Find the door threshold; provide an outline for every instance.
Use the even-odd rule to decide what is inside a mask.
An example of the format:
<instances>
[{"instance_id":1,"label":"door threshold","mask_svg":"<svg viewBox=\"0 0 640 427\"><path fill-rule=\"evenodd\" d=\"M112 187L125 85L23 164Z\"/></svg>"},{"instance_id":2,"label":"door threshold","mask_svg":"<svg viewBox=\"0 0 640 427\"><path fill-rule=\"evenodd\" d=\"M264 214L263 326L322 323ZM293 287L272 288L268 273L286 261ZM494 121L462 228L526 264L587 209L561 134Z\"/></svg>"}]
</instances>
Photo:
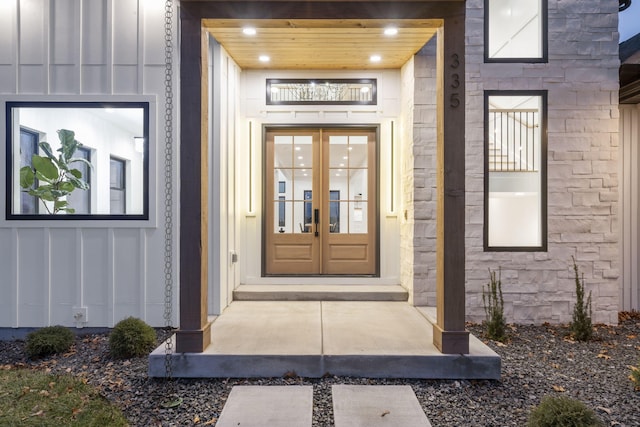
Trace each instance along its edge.
<instances>
[{"instance_id":1,"label":"door threshold","mask_svg":"<svg viewBox=\"0 0 640 427\"><path fill-rule=\"evenodd\" d=\"M408 291L399 285L355 285L333 284L317 284L313 285L303 284L276 284L264 285L240 285L233 293L233 299L237 301L408 301Z\"/></svg>"},{"instance_id":2,"label":"door threshold","mask_svg":"<svg viewBox=\"0 0 640 427\"><path fill-rule=\"evenodd\" d=\"M246 278L241 285L341 285L345 286L356 285L387 286L400 286L400 282L398 278L394 278L386 277L386 278L367 276L347 276L343 275L335 276L318 276L302 275L290 276L270 276Z\"/></svg>"}]
</instances>

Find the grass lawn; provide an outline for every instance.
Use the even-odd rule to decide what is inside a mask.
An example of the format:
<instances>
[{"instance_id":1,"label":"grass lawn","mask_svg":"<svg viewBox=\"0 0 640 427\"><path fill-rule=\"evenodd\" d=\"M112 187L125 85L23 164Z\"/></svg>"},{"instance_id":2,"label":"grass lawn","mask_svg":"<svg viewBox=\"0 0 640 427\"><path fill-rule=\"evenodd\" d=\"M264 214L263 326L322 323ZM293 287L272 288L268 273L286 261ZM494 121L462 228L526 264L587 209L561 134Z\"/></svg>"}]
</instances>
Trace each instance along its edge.
<instances>
[{"instance_id":1,"label":"grass lawn","mask_svg":"<svg viewBox=\"0 0 640 427\"><path fill-rule=\"evenodd\" d=\"M80 380L67 375L52 375L44 372L25 369L0 369L0 425L17 426L127 426L127 422L119 409L112 405L91 387Z\"/></svg>"}]
</instances>

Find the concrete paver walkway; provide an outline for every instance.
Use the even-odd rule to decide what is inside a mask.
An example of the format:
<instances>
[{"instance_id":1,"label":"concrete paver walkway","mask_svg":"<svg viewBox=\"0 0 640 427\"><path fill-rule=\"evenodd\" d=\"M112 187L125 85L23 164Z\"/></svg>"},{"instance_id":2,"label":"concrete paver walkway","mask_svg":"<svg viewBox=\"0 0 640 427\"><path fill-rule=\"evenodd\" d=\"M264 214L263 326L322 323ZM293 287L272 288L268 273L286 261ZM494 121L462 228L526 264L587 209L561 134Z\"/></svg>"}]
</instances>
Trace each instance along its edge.
<instances>
[{"instance_id":1,"label":"concrete paver walkway","mask_svg":"<svg viewBox=\"0 0 640 427\"><path fill-rule=\"evenodd\" d=\"M232 389L215 427L308 427L312 426L313 386L236 386Z\"/></svg>"},{"instance_id":2,"label":"concrete paver walkway","mask_svg":"<svg viewBox=\"0 0 640 427\"><path fill-rule=\"evenodd\" d=\"M432 427L423 411L411 387L407 386L371 386L333 385L332 390L332 397L335 427ZM233 387L216 425L218 427L308 427L312 426L313 400L313 386L236 386Z\"/></svg>"},{"instance_id":3,"label":"concrete paver walkway","mask_svg":"<svg viewBox=\"0 0 640 427\"><path fill-rule=\"evenodd\" d=\"M333 385L332 393L335 427L432 427L421 407L415 394L410 386L371 386Z\"/></svg>"}]
</instances>

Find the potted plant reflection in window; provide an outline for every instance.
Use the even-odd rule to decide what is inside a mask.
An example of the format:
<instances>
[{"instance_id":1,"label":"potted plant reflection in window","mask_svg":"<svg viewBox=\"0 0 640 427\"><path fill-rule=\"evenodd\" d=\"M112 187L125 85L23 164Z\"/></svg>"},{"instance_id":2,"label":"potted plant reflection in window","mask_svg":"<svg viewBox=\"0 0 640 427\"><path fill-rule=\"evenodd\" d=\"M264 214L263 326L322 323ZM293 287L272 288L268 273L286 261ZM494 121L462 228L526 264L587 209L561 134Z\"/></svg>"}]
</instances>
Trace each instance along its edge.
<instances>
[{"instance_id":1,"label":"potted plant reflection in window","mask_svg":"<svg viewBox=\"0 0 640 427\"><path fill-rule=\"evenodd\" d=\"M72 164L80 162L92 167L91 163L85 159L72 157L78 147L83 146L75 138L75 133L70 130L62 129L57 131L61 146L56 151L60 153L57 157L53 154L53 150L49 143L45 141L40 142L39 147L46 156L32 155L31 166L25 166L20 169L20 185L25 192L41 200L49 214L56 214L60 212L75 213L75 209L68 206L67 196L77 189L84 190L89 189L89 184L83 179L81 171L72 167Z\"/></svg>"}]
</instances>

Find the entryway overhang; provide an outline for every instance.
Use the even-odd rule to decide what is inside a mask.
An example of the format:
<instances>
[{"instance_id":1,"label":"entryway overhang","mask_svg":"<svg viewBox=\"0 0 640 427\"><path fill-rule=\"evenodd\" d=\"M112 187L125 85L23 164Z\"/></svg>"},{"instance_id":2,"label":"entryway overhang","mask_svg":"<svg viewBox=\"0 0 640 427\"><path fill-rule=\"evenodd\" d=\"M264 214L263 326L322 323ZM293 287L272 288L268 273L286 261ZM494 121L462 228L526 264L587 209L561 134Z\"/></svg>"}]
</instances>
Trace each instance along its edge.
<instances>
[{"instance_id":1,"label":"entryway overhang","mask_svg":"<svg viewBox=\"0 0 640 427\"><path fill-rule=\"evenodd\" d=\"M203 27L224 47L227 52L243 70L253 69L308 70L336 70L399 69L431 39L442 24L442 20L434 19L405 19L401 20L379 19L205 19L202 23ZM256 35L247 37L242 30L254 29ZM268 62L260 62L259 57L268 53L270 57ZM371 57L374 53L382 58L379 62L372 62ZM385 30L397 30L395 35L385 35Z\"/></svg>"},{"instance_id":2,"label":"entryway overhang","mask_svg":"<svg viewBox=\"0 0 640 427\"><path fill-rule=\"evenodd\" d=\"M246 67L257 67L248 58L256 53L249 48L234 47L230 38L225 42L225 29L246 22L272 33L271 48L279 36L283 62L288 59L287 67L307 67L319 69L330 66L332 61L350 67L364 68L361 56L354 54L363 45L356 43L346 47L351 54L339 50L338 43L308 43L307 48L333 52L339 60L296 60L304 46L294 42L301 24L304 31L320 31L324 37L346 37L357 28L380 28L386 21L412 30L417 41L405 40L406 51L398 47L397 61L402 61L403 55L413 55L421 37L425 40L438 33L437 63L437 278L436 283L437 317L433 325L432 342L442 354L469 354L469 334L465 330L465 274L464 265L465 169L464 165L465 77L465 1L459 1L224 1L182 0L180 10L181 34L180 43L180 182L189 184L181 186L180 197L180 328L176 336L176 352L181 353L201 353L210 345L211 327L207 311L208 289L208 211L210 203L208 199L208 87L207 76L208 34L212 33L242 67L246 53ZM348 62L344 55L353 56L353 63ZM361 38L361 44L368 37L365 31Z\"/></svg>"}]
</instances>

